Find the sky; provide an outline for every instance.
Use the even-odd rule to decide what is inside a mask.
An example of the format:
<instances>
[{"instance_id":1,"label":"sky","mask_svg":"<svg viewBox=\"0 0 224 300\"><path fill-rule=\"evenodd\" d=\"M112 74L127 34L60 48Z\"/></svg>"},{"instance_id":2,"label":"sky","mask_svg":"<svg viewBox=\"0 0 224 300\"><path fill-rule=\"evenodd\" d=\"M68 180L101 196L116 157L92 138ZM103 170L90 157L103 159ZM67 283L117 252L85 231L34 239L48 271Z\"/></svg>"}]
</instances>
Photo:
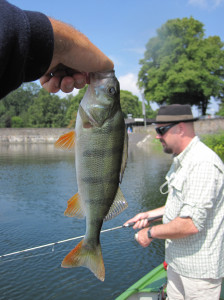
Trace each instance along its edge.
<instances>
[{"instance_id":1,"label":"sky","mask_svg":"<svg viewBox=\"0 0 224 300\"><path fill-rule=\"evenodd\" d=\"M111 0L113 1L105 0L39 0L35 1L27 0L7 0L11 3L23 9L41 12L49 16L62 21L68 23L83 33L102 51L113 60L115 67L115 74L119 81L122 90L129 90L141 100L142 98L136 84L141 66L138 61L144 57L145 46L149 40L157 35L157 30L170 19L192 17L204 24L205 37L217 35L224 41L224 0ZM213 100L207 111L212 114L218 110L218 106ZM198 111L194 109L194 115L199 115ZM156 105L152 107L155 109Z\"/></svg>"}]
</instances>

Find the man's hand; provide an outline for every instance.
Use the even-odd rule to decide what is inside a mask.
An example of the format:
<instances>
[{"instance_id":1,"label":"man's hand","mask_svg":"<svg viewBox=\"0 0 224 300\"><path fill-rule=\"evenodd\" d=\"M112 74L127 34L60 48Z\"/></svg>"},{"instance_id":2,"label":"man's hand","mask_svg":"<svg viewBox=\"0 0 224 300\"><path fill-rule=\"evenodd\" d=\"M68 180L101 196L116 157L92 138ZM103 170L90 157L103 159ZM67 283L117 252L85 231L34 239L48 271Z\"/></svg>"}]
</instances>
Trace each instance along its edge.
<instances>
[{"instance_id":1,"label":"man's hand","mask_svg":"<svg viewBox=\"0 0 224 300\"><path fill-rule=\"evenodd\" d=\"M143 229L139 231L138 231L136 240L142 247L146 247L149 246L153 239L149 239L148 236L148 231L149 229L147 228L145 228Z\"/></svg>"},{"instance_id":2,"label":"man's hand","mask_svg":"<svg viewBox=\"0 0 224 300\"><path fill-rule=\"evenodd\" d=\"M59 70L53 73L44 75L40 78L40 82L43 88L44 88L49 92L53 93L57 93L60 89L61 90L66 93L72 92L74 88L75 88L79 89L84 87L86 85L85 84L89 83L89 77L87 73L75 73L72 75L68 75L64 72L63 72Z\"/></svg>"},{"instance_id":3,"label":"man's hand","mask_svg":"<svg viewBox=\"0 0 224 300\"><path fill-rule=\"evenodd\" d=\"M50 67L46 73L40 79L41 84L48 92L55 93L61 90L66 93L71 92L75 88L80 88L84 87L86 83L89 83L88 73L93 72L108 71L113 70L114 66L113 62L93 44L89 40L87 37L74 28L62 22L49 18L50 22L51 22L54 34L54 51Z\"/></svg>"},{"instance_id":4,"label":"man's hand","mask_svg":"<svg viewBox=\"0 0 224 300\"><path fill-rule=\"evenodd\" d=\"M128 226L126 225L133 222L135 223L133 227L133 229L140 229L145 227L149 225L149 223L147 219L149 216L148 212L143 212L138 214L134 217L125 222L123 226Z\"/></svg>"}]
</instances>

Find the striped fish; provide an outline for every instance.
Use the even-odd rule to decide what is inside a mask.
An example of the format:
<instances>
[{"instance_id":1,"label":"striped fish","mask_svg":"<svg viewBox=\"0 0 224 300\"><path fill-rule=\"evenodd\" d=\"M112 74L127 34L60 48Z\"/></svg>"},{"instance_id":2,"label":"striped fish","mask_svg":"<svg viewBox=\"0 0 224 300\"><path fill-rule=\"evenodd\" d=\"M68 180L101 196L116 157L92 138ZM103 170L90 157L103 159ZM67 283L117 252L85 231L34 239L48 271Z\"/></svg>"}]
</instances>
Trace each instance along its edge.
<instances>
[{"instance_id":1,"label":"striped fish","mask_svg":"<svg viewBox=\"0 0 224 300\"><path fill-rule=\"evenodd\" d=\"M127 160L128 144L128 140L123 116L120 105L120 92L119 83L114 74L114 70L109 72L104 72L94 73L90 75L90 84L80 104L77 117L75 131L60 137L55 146L61 148L70 148L75 144L75 158L78 192L68 202L68 206L65 212L66 216L82 218L86 216L86 231L84 239L65 257L62 263L62 267L74 267L83 266L88 268L94 273L96 277L102 281L105 279L105 271L100 242L100 233L103 221L111 219L120 213L127 207L127 203L123 195L119 186L121 182Z\"/></svg>"}]
</instances>

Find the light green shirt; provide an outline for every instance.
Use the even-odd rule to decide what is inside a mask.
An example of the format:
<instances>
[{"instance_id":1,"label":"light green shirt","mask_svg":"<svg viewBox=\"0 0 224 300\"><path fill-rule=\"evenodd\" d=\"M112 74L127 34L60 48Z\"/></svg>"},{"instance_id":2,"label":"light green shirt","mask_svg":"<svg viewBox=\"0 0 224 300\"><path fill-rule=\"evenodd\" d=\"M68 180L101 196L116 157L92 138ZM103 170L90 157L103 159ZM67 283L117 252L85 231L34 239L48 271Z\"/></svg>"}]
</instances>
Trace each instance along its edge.
<instances>
[{"instance_id":1,"label":"light green shirt","mask_svg":"<svg viewBox=\"0 0 224 300\"><path fill-rule=\"evenodd\" d=\"M166 239L166 255L165 260L176 272L184 276L194 278L219 278L224 277L224 165L219 157L196 137L195 137L183 152L176 157L174 159L170 169L166 176L169 191L165 208L165 212L163 222L167 223L177 217L188 217L192 218L193 222L198 229L200 233L179 239Z\"/></svg>"}]
</instances>

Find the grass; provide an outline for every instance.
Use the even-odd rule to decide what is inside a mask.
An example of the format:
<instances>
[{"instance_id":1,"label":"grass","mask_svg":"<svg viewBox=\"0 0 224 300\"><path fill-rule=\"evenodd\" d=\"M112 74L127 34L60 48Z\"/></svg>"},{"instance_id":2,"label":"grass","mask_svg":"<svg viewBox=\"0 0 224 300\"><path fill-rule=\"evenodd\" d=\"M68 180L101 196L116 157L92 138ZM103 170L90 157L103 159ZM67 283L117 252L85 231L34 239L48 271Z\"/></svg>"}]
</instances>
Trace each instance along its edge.
<instances>
[{"instance_id":1,"label":"grass","mask_svg":"<svg viewBox=\"0 0 224 300\"><path fill-rule=\"evenodd\" d=\"M203 142L215 152L219 155L219 156L224 162L224 131L221 131L217 134L213 134L205 135L201 136L201 141Z\"/></svg>"}]
</instances>

